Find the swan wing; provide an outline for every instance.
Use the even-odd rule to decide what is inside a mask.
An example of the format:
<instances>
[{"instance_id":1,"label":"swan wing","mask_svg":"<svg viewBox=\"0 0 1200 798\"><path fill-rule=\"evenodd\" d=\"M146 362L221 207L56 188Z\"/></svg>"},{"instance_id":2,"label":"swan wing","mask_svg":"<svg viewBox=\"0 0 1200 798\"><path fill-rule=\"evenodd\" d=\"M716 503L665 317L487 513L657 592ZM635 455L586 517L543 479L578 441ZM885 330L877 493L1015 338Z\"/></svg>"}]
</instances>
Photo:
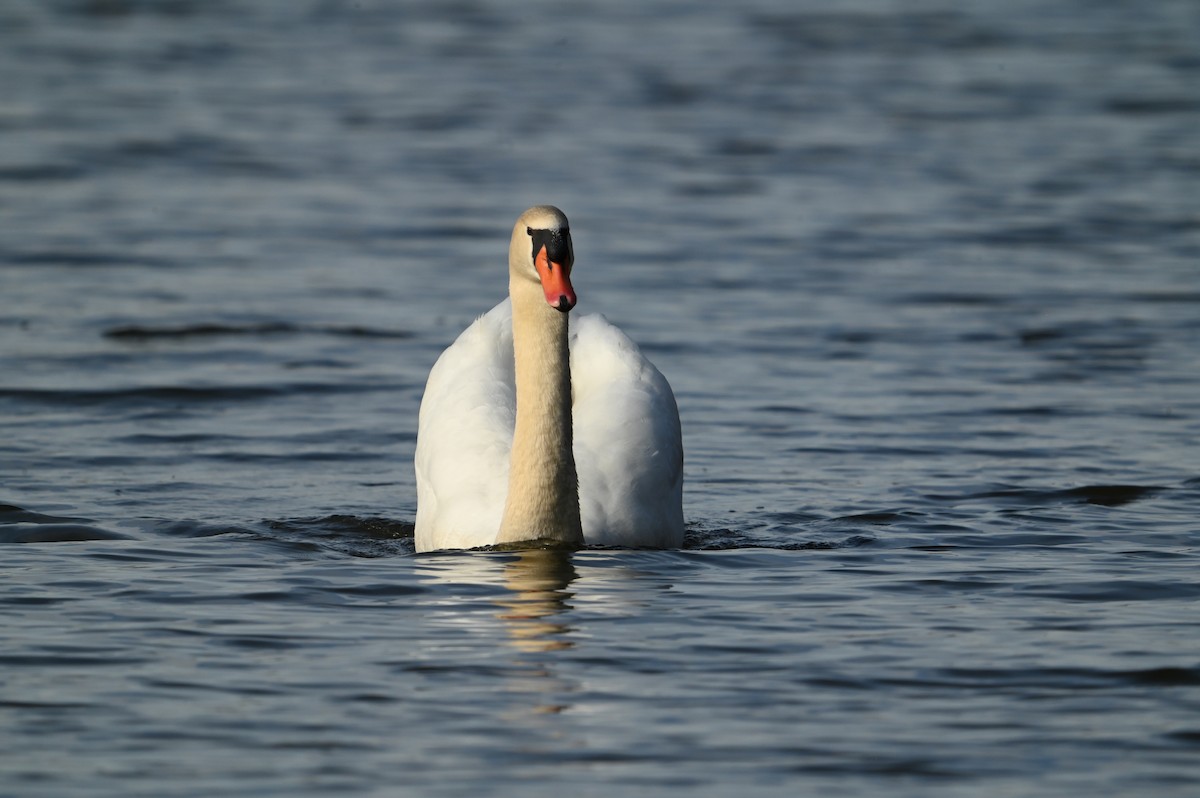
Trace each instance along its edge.
<instances>
[{"instance_id":1,"label":"swan wing","mask_svg":"<svg viewBox=\"0 0 1200 798\"><path fill-rule=\"evenodd\" d=\"M684 524L682 510L683 454L680 422L675 399L667 380L620 329L598 314L572 319L570 344L573 402L573 447L579 482L581 521L587 544L670 548L682 546Z\"/></svg>"},{"instance_id":2,"label":"swan wing","mask_svg":"<svg viewBox=\"0 0 1200 798\"><path fill-rule=\"evenodd\" d=\"M507 490L509 462L515 419L515 384L511 305L507 299L474 322L442 353L430 372L420 407L415 461L418 507L415 528L416 549L420 551L469 548L493 544L501 522Z\"/></svg>"}]
</instances>

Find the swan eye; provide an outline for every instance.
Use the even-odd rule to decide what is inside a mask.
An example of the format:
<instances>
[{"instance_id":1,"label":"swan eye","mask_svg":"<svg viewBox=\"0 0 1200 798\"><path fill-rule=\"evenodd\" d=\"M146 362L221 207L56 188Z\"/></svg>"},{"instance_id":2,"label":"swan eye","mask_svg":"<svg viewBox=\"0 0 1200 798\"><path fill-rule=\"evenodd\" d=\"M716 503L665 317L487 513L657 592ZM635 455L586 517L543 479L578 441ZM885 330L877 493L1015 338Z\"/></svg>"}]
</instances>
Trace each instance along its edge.
<instances>
[{"instance_id":1,"label":"swan eye","mask_svg":"<svg viewBox=\"0 0 1200 798\"><path fill-rule=\"evenodd\" d=\"M553 229L549 230L526 228L532 239L532 258L536 260L538 252L544 247L546 248L547 258L550 262L562 264L568 269L573 265L573 254L570 236L568 228Z\"/></svg>"}]
</instances>

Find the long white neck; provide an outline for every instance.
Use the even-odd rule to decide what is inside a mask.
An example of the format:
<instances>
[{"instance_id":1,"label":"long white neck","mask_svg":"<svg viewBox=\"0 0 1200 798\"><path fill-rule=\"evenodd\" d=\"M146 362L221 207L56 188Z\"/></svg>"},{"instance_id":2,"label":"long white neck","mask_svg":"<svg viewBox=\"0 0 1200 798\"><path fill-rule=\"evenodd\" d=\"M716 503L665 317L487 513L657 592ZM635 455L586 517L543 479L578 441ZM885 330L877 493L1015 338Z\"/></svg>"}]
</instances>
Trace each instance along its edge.
<instances>
[{"instance_id":1,"label":"long white neck","mask_svg":"<svg viewBox=\"0 0 1200 798\"><path fill-rule=\"evenodd\" d=\"M510 464L508 494L496 543L544 540L582 546L583 540L580 520L577 477L572 444L572 401L568 341L568 314L550 307L539 284L514 273L510 278L510 295L512 300L516 390L516 418Z\"/></svg>"}]
</instances>

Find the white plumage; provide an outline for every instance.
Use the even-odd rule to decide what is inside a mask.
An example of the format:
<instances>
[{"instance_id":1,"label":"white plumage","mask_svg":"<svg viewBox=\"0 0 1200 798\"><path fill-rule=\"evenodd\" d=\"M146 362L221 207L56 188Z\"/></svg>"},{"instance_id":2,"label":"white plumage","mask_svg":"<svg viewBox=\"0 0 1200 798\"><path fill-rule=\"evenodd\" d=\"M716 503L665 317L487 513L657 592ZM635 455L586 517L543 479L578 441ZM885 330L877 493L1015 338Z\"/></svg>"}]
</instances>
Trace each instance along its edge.
<instances>
[{"instance_id":1,"label":"white plumage","mask_svg":"<svg viewBox=\"0 0 1200 798\"><path fill-rule=\"evenodd\" d=\"M415 462L418 496L416 543L418 551L470 548L495 544L510 493L570 492L571 479L529 480L510 477L517 412L517 373L530 374L529 381L553 378L540 363L524 371L516 368L514 352L523 346L553 348L540 332L514 341L514 306L526 315L553 324L566 314L547 303L552 295L543 282L534 302L516 303L508 298L468 327L440 357L429 376L421 406ZM676 403L668 382L628 337L599 314L570 318L568 341L570 380L570 434L557 436L570 439L578 486L578 522L585 544L630 547L678 547L682 541L682 441ZM520 297L535 270L533 253L521 257L524 233L534 212L562 216L556 209L545 206L527 211L518 222L510 250L511 294ZM539 416L527 428L529 451L552 454L559 445L553 426ZM530 536L571 540L570 532L550 531ZM540 387L525 385L526 395L544 396ZM562 268L570 275L570 257ZM566 290L575 302L568 280Z\"/></svg>"}]
</instances>

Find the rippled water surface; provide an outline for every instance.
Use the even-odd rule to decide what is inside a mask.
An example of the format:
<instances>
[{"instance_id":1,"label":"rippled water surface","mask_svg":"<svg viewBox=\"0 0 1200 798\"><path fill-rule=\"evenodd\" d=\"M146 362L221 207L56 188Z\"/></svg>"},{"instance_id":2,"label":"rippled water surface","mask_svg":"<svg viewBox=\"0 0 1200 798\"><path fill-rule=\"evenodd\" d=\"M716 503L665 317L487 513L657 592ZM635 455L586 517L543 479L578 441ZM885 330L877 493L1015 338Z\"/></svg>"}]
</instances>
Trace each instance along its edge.
<instances>
[{"instance_id":1,"label":"rippled water surface","mask_svg":"<svg viewBox=\"0 0 1200 798\"><path fill-rule=\"evenodd\" d=\"M352 3L161 0L14 0L0 7L0 791L15 796L404 795L1196 795L1200 780L1200 16L1194 2L873 2ZM422 383L439 351L506 291L504 256L512 219L536 202L558 203L573 221L581 312L603 311L641 343L676 388L685 432L687 545L683 551L484 552L414 557L412 456Z\"/></svg>"}]
</instances>

